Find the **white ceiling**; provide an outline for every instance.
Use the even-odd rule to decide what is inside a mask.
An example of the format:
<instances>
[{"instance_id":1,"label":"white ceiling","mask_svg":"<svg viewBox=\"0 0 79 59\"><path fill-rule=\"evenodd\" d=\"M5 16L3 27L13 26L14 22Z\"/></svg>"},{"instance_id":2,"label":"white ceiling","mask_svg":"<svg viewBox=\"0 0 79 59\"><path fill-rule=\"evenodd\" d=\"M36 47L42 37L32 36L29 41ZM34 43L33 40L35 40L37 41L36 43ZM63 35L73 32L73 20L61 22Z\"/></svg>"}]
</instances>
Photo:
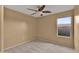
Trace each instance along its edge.
<instances>
[{"instance_id":1,"label":"white ceiling","mask_svg":"<svg viewBox=\"0 0 79 59\"><path fill-rule=\"evenodd\" d=\"M6 5L5 7L13 10L18 11L22 13L27 14L31 16L38 17L40 17L40 13L34 14L36 15L30 15L35 12L33 11L27 10L27 8L36 9L37 9L37 5ZM70 10L74 8L74 6L72 5L46 5L45 9L43 10L48 10L53 12L48 14L44 13L43 16L44 16L57 13Z\"/></svg>"}]
</instances>

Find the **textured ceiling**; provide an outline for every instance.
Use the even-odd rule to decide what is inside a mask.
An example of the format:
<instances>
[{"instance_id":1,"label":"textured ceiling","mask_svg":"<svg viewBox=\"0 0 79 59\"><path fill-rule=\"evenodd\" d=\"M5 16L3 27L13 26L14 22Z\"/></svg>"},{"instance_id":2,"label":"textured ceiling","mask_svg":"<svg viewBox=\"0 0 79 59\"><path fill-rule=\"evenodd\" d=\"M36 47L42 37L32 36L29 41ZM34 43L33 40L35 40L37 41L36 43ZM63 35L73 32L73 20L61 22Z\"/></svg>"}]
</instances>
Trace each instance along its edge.
<instances>
[{"instance_id":1,"label":"textured ceiling","mask_svg":"<svg viewBox=\"0 0 79 59\"><path fill-rule=\"evenodd\" d=\"M22 13L27 14L31 16L37 17L41 17L40 14L41 13L34 14L36 15L30 15L35 12L33 11L27 10L27 8L36 9L37 9L37 5L6 5L5 7L13 10L18 11ZM45 5L47 6L43 9L46 10L52 11L52 13L46 14L44 12L43 16L50 15L51 14L55 14L61 12L70 10L74 8L74 6L72 5Z\"/></svg>"}]
</instances>

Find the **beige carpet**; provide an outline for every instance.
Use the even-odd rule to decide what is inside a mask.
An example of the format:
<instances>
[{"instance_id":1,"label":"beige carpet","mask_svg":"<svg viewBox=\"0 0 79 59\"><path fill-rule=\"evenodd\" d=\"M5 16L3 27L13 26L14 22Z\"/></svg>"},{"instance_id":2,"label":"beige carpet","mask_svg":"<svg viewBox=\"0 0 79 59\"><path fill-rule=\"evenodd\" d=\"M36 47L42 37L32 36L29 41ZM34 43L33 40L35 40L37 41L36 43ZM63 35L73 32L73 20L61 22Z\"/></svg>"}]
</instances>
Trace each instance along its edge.
<instances>
[{"instance_id":1,"label":"beige carpet","mask_svg":"<svg viewBox=\"0 0 79 59\"><path fill-rule=\"evenodd\" d=\"M8 50L4 51L7 53L73 53L77 51L75 51L71 48L69 48L57 45L50 43L39 41L31 41L33 42L26 43L22 45L18 46L14 48L12 48Z\"/></svg>"}]
</instances>

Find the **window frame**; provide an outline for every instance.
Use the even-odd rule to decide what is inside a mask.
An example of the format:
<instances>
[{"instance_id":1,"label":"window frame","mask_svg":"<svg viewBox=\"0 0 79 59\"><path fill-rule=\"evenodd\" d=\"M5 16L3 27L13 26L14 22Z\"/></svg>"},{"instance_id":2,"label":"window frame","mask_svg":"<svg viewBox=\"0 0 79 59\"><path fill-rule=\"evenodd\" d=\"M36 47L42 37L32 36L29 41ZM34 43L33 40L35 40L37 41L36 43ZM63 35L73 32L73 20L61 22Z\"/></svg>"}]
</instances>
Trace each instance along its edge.
<instances>
[{"instance_id":1,"label":"window frame","mask_svg":"<svg viewBox=\"0 0 79 59\"><path fill-rule=\"evenodd\" d=\"M57 37L69 38L71 38L72 34L72 18L74 17L70 16L64 16L62 17L57 17L56 22L57 30L56 28L57 32ZM59 18L65 18L66 17L71 17L71 21L70 32L70 36L66 36L58 35L58 26L57 22Z\"/></svg>"}]
</instances>

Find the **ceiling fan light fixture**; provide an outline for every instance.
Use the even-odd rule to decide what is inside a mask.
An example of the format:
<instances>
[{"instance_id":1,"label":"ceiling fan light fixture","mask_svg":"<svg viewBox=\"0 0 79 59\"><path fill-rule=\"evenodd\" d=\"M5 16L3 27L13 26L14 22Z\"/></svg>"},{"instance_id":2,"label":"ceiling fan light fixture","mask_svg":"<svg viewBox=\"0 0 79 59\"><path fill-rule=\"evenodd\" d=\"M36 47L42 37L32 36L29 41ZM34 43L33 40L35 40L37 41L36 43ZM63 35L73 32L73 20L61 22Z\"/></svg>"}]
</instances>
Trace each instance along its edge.
<instances>
[{"instance_id":1,"label":"ceiling fan light fixture","mask_svg":"<svg viewBox=\"0 0 79 59\"><path fill-rule=\"evenodd\" d=\"M51 11L46 10L45 12L44 9L46 6L44 5L39 5L38 4L37 9L33 9L27 8L27 9L35 12L30 15L40 14L40 16L43 16L43 13L51 13Z\"/></svg>"}]
</instances>

